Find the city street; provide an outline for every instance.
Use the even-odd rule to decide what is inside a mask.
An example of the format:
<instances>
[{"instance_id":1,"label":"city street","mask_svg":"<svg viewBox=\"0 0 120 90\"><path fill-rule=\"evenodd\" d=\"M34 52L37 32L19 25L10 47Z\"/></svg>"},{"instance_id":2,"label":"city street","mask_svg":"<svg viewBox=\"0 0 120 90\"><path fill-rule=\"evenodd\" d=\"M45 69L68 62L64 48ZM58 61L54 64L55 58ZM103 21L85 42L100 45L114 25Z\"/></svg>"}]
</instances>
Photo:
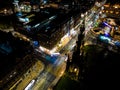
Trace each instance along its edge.
<instances>
[{"instance_id":1,"label":"city street","mask_svg":"<svg viewBox=\"0 0 120 90\"><path fill-rule=\"evenodd\" d=\"M54 86L60 78L64 72L66 68L66 64L64 60L65 60L66 57L60 57L55 61L56 62L51 64L50 62L47 66L46 66L43 72L41 72L41 74L37 77L34 87L33 86L32 90L47 90L50 86Z\"/></svg>"}]
</instances>

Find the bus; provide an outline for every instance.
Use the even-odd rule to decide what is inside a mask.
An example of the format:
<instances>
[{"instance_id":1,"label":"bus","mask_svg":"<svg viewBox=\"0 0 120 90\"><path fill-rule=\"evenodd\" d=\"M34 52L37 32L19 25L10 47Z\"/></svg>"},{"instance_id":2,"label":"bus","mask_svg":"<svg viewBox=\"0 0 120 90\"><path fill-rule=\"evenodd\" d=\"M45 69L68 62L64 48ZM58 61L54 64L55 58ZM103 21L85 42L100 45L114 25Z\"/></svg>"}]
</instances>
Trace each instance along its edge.
<instances>
[{"instance_id":1,"label":"bus","mask_svg":"<svg viewBox=\"0 0 120 90\"><path fill-rule=\"evenodd\" d=\"M35 80L32 80L27 86L24 90L31 90L31 89L33 86L35 82Z\"/></svg>"}]
</instances>

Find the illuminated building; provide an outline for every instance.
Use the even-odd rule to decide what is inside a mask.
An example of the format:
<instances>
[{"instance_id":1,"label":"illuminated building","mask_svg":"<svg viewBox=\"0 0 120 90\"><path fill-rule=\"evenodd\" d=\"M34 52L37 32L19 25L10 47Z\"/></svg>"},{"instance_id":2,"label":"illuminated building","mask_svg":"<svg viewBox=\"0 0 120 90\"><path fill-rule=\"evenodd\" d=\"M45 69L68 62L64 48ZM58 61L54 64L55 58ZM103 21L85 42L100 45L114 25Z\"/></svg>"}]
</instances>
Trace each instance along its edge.
<instances>
[{"instance_id":1,"label":"illuminated building","mask_svg":"<svg viewBox=\"0 0 120 90\"><path fill-rule=\"evenodd\" d=\"M79 30L80 18L80 11L78 10L68 10L56 8L52 8L51 7L47 8L44 8L39 11L41 12L32 12L32 13L22 17L20 17L18 23L17 21L16 30L17 31L28 36L28 37L34 39L32 40L36 40L39 41L40 45L48 49L51 49L55 47L57 43L59 43L61 39L64 35L68 33L70 35L72 34L72 30ZM26 21L26 17L28 18ZM19 21L22 20L23 22Z\"/></svg>"},{"instance_id":2,"label":"illuminated building","mask_svg":"<svg viewBox=\"0 0 120 90\"><path fill-rule=\"evenodd\" d=\"M26 41L21 40L18 38L13 37L11 33L8 33L0 31L0 36L3 38L0 38L0 59L1 57L0 64L0 90L23 90L28 84L31 80L36 78L40 71L42 70L43 66L39 60L33 56L35 55L31 54L33 53L33 49L32 48L29 44L29 42L24 42ZM32 76L29 79L28 78L27 80L28 76ZM42 69L41 66L41 64L42 65ZM36 71L38 72L35 72Z\"/></svg>"}]
</instances>

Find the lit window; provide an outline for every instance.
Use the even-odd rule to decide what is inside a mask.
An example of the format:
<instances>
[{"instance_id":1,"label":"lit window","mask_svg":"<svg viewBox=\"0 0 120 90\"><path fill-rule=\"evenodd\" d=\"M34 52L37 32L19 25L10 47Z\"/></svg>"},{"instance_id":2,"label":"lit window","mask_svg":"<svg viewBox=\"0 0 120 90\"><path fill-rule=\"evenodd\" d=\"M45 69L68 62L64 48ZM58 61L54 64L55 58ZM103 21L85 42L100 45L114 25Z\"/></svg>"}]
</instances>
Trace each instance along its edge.
<instances>
[{"instance_id":1,"label":"lit window","mask_svg":"<svg viewBox=\"0 0 120 90\"><path fill-rule=\"evenodd\" d=\"M110 11L110 13L113 13L113 11Z\"/></svg>"},{"instance_id":2,"label":"lit window","mask_svg":"<svg viewBox=\"0 0 120 90\"><path fill-rule=\"evenodd\" d=\"M105 12L108 13L108 11Z\"/></svg>"},{"instance_id":3,"label":"lit window","mask_svg":"<svg viewBox=\"0 0 120 90\"><path fill-rule=\"evenodd\" d=\"M119 12L114 12L117 14L119 14Z\"/></svg>"}]
</instances>

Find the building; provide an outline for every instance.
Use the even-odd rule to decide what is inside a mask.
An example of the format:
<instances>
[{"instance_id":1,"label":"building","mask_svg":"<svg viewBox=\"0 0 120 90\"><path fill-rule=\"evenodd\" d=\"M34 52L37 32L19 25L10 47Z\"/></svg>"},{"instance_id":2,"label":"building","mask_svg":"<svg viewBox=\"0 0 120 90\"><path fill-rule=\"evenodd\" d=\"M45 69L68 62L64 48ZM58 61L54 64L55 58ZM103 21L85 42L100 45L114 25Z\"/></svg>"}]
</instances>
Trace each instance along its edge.
<instances>
[{"instance_id":1,"label":"building","mask_svg":"<svg viewBox=\"0 0 120 90\"><path fill-rule=\"evenodd\" d=\"M70 36L72 33L73 28L74 30L78 30L80 25L79 26L80 20L80 13L79 9L76 10L72 9L68 10L57 8L47 7L42 9L41 8L40 12L31 12L29 15L20 17L16 24L16 31L17 31L28 36L30 38L34 40L35 40L39 41L40 45L46 48L51 50L52 49L59 43L62 37L68 33ZM29 18L28 22L27 20L25 21L26 18L24 17L29 17ZM20 19L23 19L23 18L25 19L20 21ZM33 17L30 17L31 16Z\"/></svg>"},{"instance_id":2,"label":"building","mask_svg":"<svg viewBox=\"0 0 120 90\"><path fill-rule=\"evenodd\" d=\"M7 32L0 31L0 36L3 38L0 38L0 57L2 60L0 62L0 90L23 90L28 84L31 80L35 79L41 70L42 70L43 66L41 62L36 58L35 58L33 54L33 50L29 43L30 42L26 42L22 40L21 40L18 38L13 37L11 33L10 32L6 33ZM27 77L31 75L31 73L35 73L29 78ZM20 89L16 88L19 87L20 87ZM21 85L23 86L18 86ZM38 68L35 68L36 67Z\"/></svg>"},{"instance_id":3,"label":"building","mask_svg":"<svg viewBox=\"0 0 120 90\"><path fill-rule=\"evenodd\" d=\"M101 11L107 15L107 17L116 18L120 19L119 18L120 14L120 5L118 4L111 5L109 4L105 4L104 7L105 8Z\"/></svg>"}]
</instances>

